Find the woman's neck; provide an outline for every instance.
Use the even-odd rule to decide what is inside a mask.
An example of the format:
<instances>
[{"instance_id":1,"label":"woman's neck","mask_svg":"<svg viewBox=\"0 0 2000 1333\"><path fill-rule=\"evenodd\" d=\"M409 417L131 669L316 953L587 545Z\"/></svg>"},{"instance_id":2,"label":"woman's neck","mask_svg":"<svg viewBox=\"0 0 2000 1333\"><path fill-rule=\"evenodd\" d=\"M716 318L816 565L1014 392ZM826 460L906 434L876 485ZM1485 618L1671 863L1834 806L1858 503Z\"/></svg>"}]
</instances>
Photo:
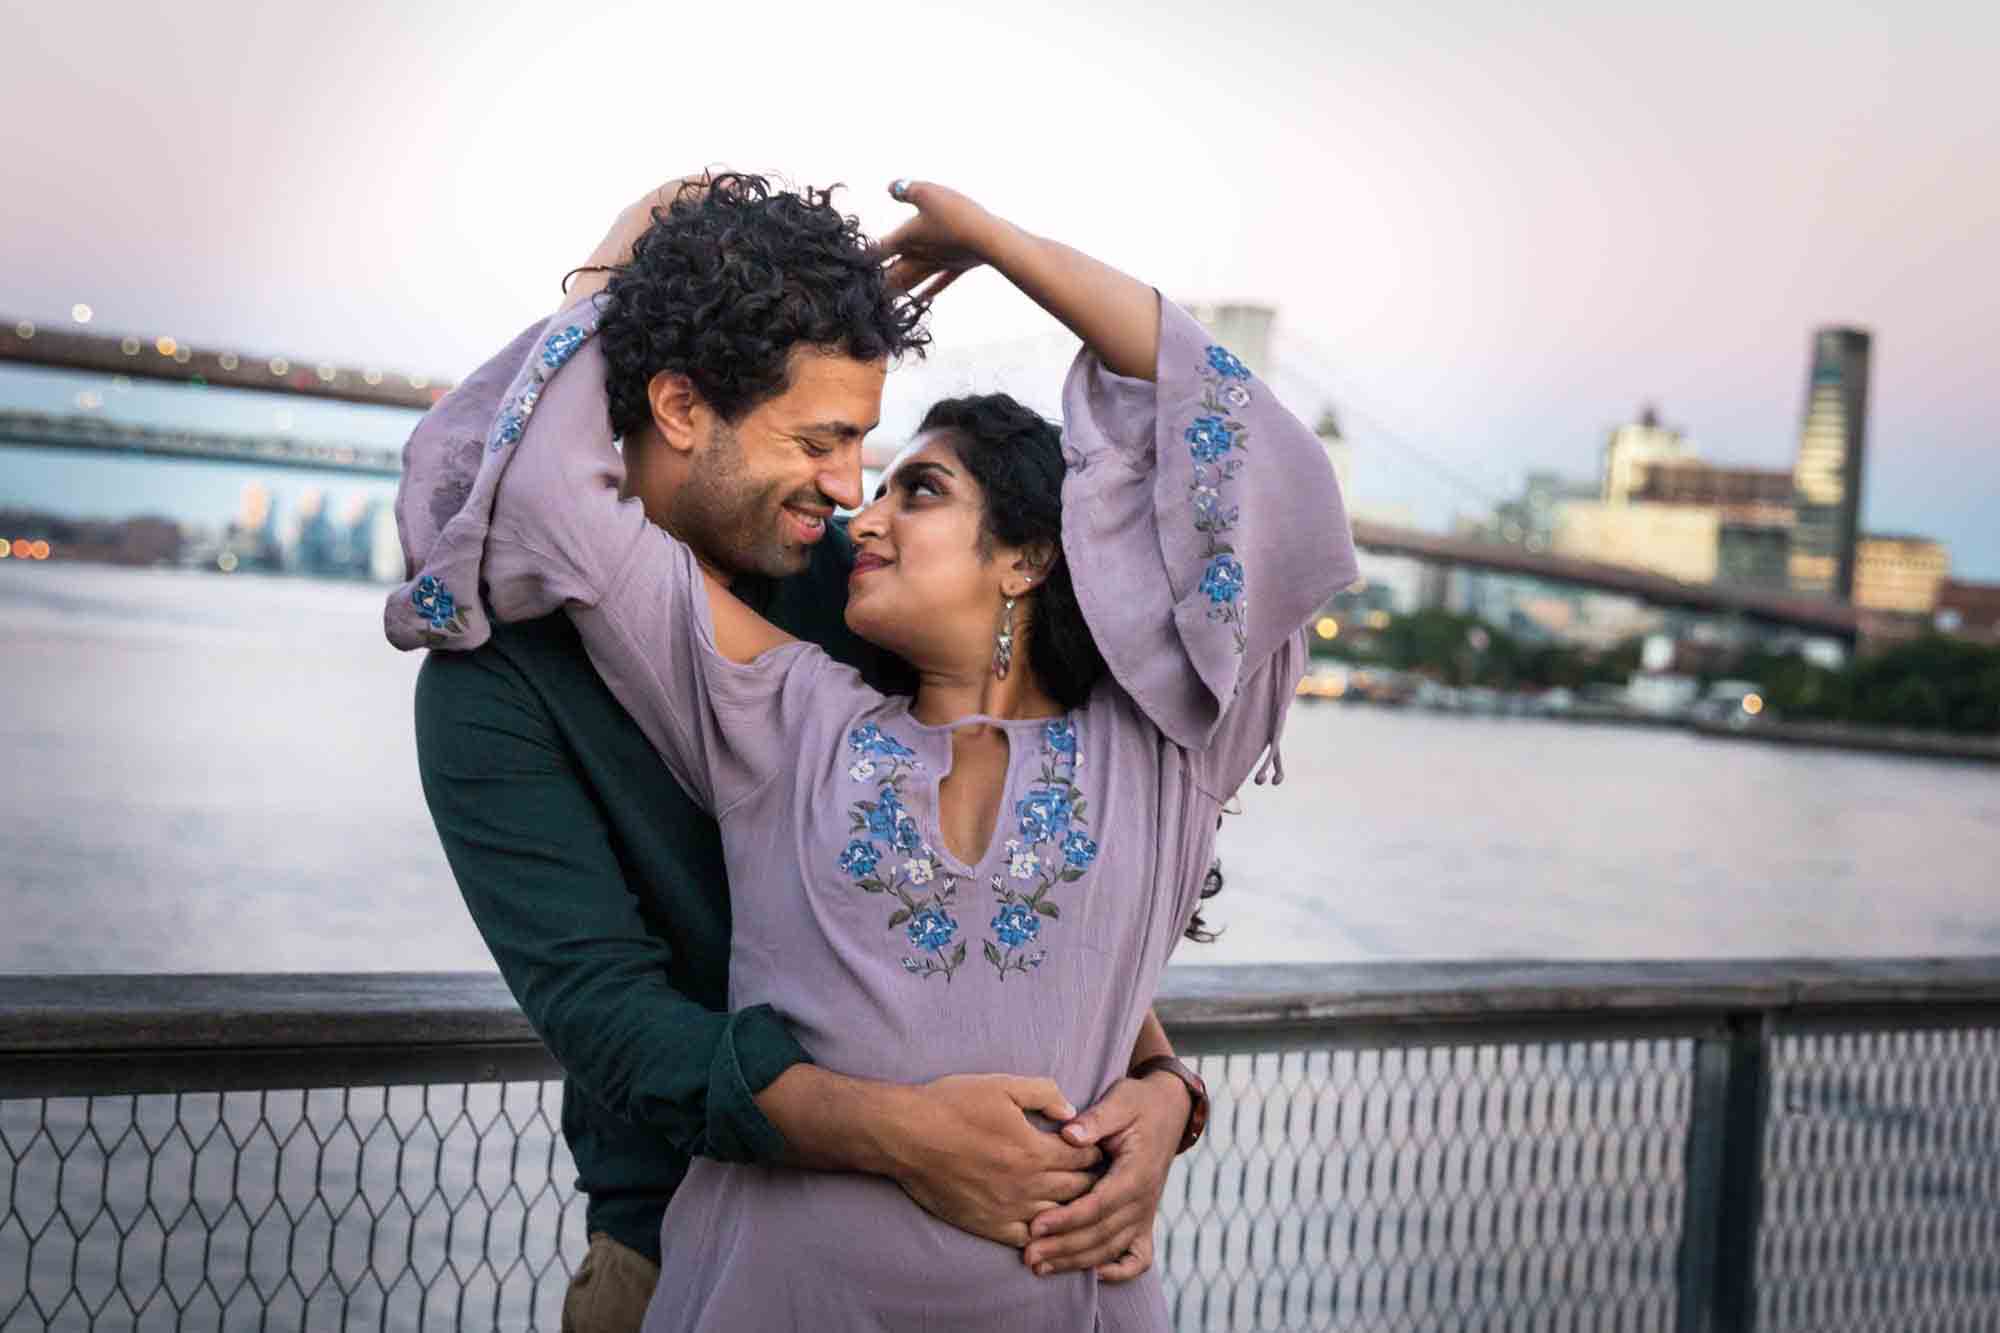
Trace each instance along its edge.
<instances>
[{"instance_id":1,"label":"woman's neck","mask_svg":"<svg viewBox=\"0 0 2000 1333\"><path fill-rule=\"evenodd\" d=\"M996 677L989 666L955 672L946 670L920 670L918 686L911 712L918 720L928 725L943 725L976 715L1002 719L1050 718L1061 716L1066 710L1046 691L1026 664L1018 661L1005 680Z\"/></svg>"}]
</instances>

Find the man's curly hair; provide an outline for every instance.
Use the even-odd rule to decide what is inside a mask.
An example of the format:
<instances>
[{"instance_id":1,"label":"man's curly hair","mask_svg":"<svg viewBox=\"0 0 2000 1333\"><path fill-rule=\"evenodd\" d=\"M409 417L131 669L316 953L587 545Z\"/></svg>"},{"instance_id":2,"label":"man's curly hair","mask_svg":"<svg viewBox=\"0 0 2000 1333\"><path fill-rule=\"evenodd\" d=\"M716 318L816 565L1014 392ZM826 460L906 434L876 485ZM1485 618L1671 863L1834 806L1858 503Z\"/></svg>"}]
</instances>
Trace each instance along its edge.
<instances>
[{"instance_id":1,"label":"man's curly hair","mask_svg":"<svg viewBox=\"0 0 2000 1333\"><path fill-rule=\"evenodd\" d=\"M831 206L832 189L781 190L761 175L730 173L716 176L706 187L685 188L668 206L656 209L629 262L615 267L600 301L599 337L606 361L611 426L626 437L652 421L647 385L662 370L685 375L711 408L731 423L787 388L790 352L799 343L869 361L925 348L924 306L888 289L881 266L856 221Z\"/></svg>"}]
</instances>

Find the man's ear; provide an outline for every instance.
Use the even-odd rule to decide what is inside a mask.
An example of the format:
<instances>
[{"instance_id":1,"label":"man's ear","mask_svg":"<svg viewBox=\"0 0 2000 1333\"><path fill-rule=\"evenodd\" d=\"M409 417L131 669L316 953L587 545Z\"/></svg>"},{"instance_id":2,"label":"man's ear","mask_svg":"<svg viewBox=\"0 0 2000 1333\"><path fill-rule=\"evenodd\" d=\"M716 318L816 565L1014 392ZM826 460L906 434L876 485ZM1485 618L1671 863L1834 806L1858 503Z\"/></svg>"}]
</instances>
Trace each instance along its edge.
<instances>
[{"instance_id":1,"label":"man's ear","mask_svg":"<svg viewBox=\"0 0 2000 1333\"><path fill-rule=\"evenodd\" d=\"M648 381L647 394L654 426L669 448L684 455L693 454L699 439L696 417L705 406L688 377L677 372L661 371Z\"/></svg>"}]
</instances>

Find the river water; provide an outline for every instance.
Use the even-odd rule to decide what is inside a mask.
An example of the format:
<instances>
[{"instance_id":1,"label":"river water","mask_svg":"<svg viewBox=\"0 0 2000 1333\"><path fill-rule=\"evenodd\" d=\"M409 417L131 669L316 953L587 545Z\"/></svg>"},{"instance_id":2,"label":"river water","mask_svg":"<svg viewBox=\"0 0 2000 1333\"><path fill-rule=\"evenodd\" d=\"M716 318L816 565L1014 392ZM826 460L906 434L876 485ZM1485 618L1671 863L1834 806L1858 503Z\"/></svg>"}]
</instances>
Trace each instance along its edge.
<instances>
[{"instance_id":1,"label":"river water","mask_svg":"<svg viewBox=\"0 0 2000 1333\"><path fill-rule=\"evenodd\" d=\"M1964 764L1701 740L1675 731L1432 715L1302 701L1286 734L1284 786L1247 789L1221 840L1228 888L1209 913L1227 929L1220 943L1183 948L1182 961L1985 953L2000 951L2000 770ZM393 652L380 637L381 590L360 584L7 562L0 571L0 920L0 971L461 969L491 965L462 907L423 806L414 762L410 702L417 657Z\"/></svg>"},{"instance_id":2,"label":"river water","mask_svg":"<svg viewBox=\"0 0 2000 1333\"><path fill-rule=\"evenodd\" d=\"M2000 773L1972 765L1705 741L1673 731L1435 715L1301 702L1287 732L1285 785L1249 791L1221 839L1228 888L1209 910L1227 933L1180 956L1201 961L1988 953L2000 951ZM409 698L418 662L381 642L379 588L265 578L8 563L0 576L0 971L458 969L490 966L435 842L415 774ZM1162 1212L1160 1262L1181 1328L1471 1326L1478 1311L1535 1309L1564 1327L1603 1313L1605 1273L1619 1273L1621 1327L1668 1328L1690 1051L1686 1042L1214 1058L1206 1062L1218 1114L1208 1145L1177 1165ZM181 1313L200 1327L550 1327L583 1241L570 1161L554 1131L554 1085L1 1101L0 1327L128 1327ZM1399 1097L1481 1107L1476 1124L1417 1145L1383 1134ZM1608 1214L1588 1181L1557 1181L1611 1146L1645 1170ZM1380 1182L1440 1180L1471 1162L1483 1173L1475 1192L1409 1199ZM1457 1238L1437 1254L1412 1250L1410 1236ZM447 1254L469 1277L431 1278ZM59 1193L76 1220L50 1218Z\"/></svg>"}]
</instances>

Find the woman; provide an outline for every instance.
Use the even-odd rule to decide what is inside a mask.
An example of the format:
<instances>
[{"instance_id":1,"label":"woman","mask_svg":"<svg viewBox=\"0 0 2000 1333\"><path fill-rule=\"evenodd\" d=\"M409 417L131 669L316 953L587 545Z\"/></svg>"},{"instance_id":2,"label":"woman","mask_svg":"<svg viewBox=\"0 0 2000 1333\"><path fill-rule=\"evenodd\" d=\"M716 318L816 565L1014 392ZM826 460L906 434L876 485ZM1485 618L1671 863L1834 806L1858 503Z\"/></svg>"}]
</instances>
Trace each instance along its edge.
<instances>
[{"instance_id":1,"label":"woman","mask_svg":"<svg viewBox=\"0 0 2000 1333\"><path fill-rule=\"evenodd\" d=\"M589 300L561 312L529 356L492 436L505 457L482 568L497 611L521 619L566 605L598 670L680 779L719 819L732 880L731 1006L771 1003L824 1068L902 1083L987 1067L1045 1073L1079 1106L1120 1076L1169 954L1193 915L1221 807L1275 740L1304 660L1303 623L1356 572L1338 490L1320 445L1238 361L1149 288L1065 247L1026 234L941 186L897 184L920 214L884 242L892 280L932 298L967 268L989 263L1083 338L1058 430L1003 395L941 402L848 531L858 549L847 613L852 628L914 667L914 694L889 695L758 617L632 502L623 502ZM646 1328L1161 1329L1167 1320L1157 1274L1113 1286L1087 1272L1037 1278L1011 1250L938 1223L882 1178L772 1170L697 1160L666 1215L661 1273Z\"/></svg>"}]
</instances>

